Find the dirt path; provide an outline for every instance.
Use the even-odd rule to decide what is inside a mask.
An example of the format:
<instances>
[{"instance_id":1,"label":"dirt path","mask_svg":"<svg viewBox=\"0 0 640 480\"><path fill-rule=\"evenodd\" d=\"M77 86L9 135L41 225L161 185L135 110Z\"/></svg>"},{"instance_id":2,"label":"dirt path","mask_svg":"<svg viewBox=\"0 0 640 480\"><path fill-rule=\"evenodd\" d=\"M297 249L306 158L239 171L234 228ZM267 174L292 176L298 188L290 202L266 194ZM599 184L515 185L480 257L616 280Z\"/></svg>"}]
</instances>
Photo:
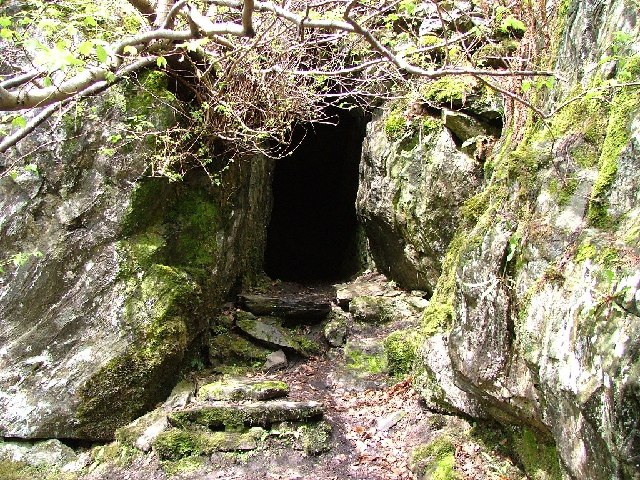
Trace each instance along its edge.
<instances>
[{"instance_id":1,"label":"dirt path","mask_svg":"<svg viewBox=\"0 0 640 480\"><path fill-rule=\"evenodd\" d=\"M289 385L289 401L320 401L324 408L324 419L332 428L330 450L318 455L305 455L298 429L286 430L286 424L266 432L256 449L246 452L219 452L205 458L186 458L171 465L163 464L154 453L133 458L132 463L121 468L110 466L82 478L89 480L164 480L168 478L187 480L239 479L330 480L344 479L363 480L401 480L431 478L431 474L420 476L411 471L412 451L443 435L449 439L449 448L455 447L455 466L449 465L449 471L456 473L442 478L483 479L498 480L523 477L521 472L508 460L487 449L465 433L472 427L465 419L428 412L411 386L411 378L391 378L378 361L383 358L382 345L389 332L418 326L419 315L403 315L401 307L391 321L374 324L350 319L346 345L329 349L320 355L307 359L291 359L286 369L271 373L250 373L246 376L255 380L281 380ZM365 290L381 297L403 299L406 294L384 283L385 278L369 278ZM285 294L318 295L318 290L294 286L284 287Z\"/></svg>"}]
</instances>

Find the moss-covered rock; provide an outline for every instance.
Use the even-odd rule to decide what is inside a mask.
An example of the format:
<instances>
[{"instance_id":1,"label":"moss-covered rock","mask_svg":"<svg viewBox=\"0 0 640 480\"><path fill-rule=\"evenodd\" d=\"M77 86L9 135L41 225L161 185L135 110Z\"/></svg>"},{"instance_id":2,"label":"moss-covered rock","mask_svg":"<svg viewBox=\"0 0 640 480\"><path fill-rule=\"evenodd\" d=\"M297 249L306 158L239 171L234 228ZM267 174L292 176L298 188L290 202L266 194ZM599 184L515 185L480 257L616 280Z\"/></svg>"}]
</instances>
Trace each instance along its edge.
<instances>
[{"instance_id":1,"label":"moss-covered rock","mask_svg":"<svg viewBox=\"0 0 640 480\"><path fill-rule=\"evenodd\" d=\"M359 296L353 298L349 305L349 312L352 314L354 321L376 324L386 323L394 320L395 309L394 308L394 299L381 296Z\"/></svg>"},{"instance_id":2,"label":"moss-covered rock","mask_svg":"<svg viewBox=\"0 0 640 480\"><path fill-rule=\"evenodd\" d=\"M419 479L430 480L456 480L462 478L454 469L455 459L454 455L455 451L455 447L451 438L445 435L439 437L427 444L416 447L411 453L409 462L411 470L417 475Z\"/></svg>"},{"instance_id":3,"label":"moss-covered rock","mask_svg":"<svg viewBox=\"0 0 640 480\"><path fill-rule=\"evenodd\" d=\"M256 427L244 432L213 432L202 429L171 429L159 435L153 443L153 448L158 454L161 459L174 461L183 458L211 454L218 451L241 451L252 450L258 447L258 443L264 432L262 428Z\"/></svg>"},{"instance_id":4,"label":"moss-covered rock","mask_svg":"<svg viewBox=\"0 0 640 480\"><path fill-rule=\"evenodd\" d=\"M312 420L321 417L323 412L322 404L313 401L305 402L299 402L280 400L270 400L272 401L235 404L220 402L204 406L197 406L170 413L169 418L170 423L176 426L187 426L195 424L214 429L224 428L229 431L242 431L245 426L268 426L274 423L285 421L295 421Z\"/></svg>"},{"instance_id":5,"label":"moss-covered rock","mask_svg":"<svg viewBox=\"0 0 640 480\"><path fill-rule=\"evenodd\" d=\"M201 400L230 400L234 401L253 400L265 400L287 396L289 392L289 386L285 382L274 380L254 380L243 378L228 378L203 385L198 389L197 398Z\"/></svg>"},{"instance_id":6,"label":"moss-covered rock","mask_svg":"<svg viewBox=\"0 0 640 480\"><path fill-rule=\"evenodd\" d=\"M98 370L84 386L79 394L83 400L78 410L78 431L83 438L102 439L112 439L116 428L126 424L153 407L157 401L165 397L171 390L179 372L181 362L195 332L190 331L190 323L187 319L190 303L197 300L199 288L188 275L168 266L154 265L144 275L141 282L130 281L127 295L129 300L124 309L125 318L137 339L123 354L114 358Z\"/></svg>"},{"instance_id":7,"label":"moss-covered rock","mask_svg":"<svg viewBox=\"0 0 640 480\"><path fill-rule=\"evenodd\" d=\"M214 367L225 365L232 365L250 367L256 367L262 365L271 352L271 350L248 340L246 338L235 333L223 333L212 337L209 342L209 360Z\"/></svg>"},{"instance_id":8,"label":"moss-covered rock","mask_svg":"<svg viewBox=\"0 0 640 480\"><path fill-rule=\"evenodd\" d=\"M387 361L388 371L390 375L399 376L404 376L409 374L412 370L417 357L417 350L421 342L422 338L418 332L409 330L401 330L394 332L387 336L384 342L384 348Z\"/></svg>"},{"instance_id":9,"label":"moss-covered rock","mask_svg":"<svg viewBox=\"0 0 640 480\"><path fill-rule=\"evenodd\" d=\"M331 435L332 429L331 425L324 421L313 423L308 423L300 427L302 438L302 446L305 454L311 456L315 456L328 451L331 449Z\"/></svg>"},{"instance_id":10,"label":"moss-covered rock","mask_svg":"<svg viewBox=\"0 0 640 480\"><path fill-rule=\"evenodd\" d=\"M243 332L252 337L258 341L275 348L282 348L293 351L304 356L309 356L318 353L320 349L316 342L305 336L283 326L281 320L274 317L256 317L252 314L247 312L237 312L236 317L236 324Z\"/></svg>"}]
</instances>

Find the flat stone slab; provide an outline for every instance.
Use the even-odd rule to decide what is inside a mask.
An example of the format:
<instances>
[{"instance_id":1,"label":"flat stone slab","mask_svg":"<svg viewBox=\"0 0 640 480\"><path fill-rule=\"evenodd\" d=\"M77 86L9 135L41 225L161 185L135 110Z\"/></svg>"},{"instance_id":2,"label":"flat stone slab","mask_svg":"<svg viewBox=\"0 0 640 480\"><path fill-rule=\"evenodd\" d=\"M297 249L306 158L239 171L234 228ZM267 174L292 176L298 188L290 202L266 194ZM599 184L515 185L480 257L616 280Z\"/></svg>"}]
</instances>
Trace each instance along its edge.
<instances>
[{"instance_id":1,"label":"flat stone slab","mask_svg":"<svg viewBox=\"0 0 640 480\"><path fill-rule=\"evenodd\" d=\"M273 380L260 380L240 378L231 378L203 385L199 390L197 396L198 400L205 401L211 401L230 400L234 401L253 400L266 400L288 396L289 390L289 386L285 382Z\"/></svg>"},{"instance_id":2,"label":"flat stone slab","mask_svg":"<svg viewBox=\"0 0 640 480\"><path fill-rule=\"evenodd\" d=\"M383 297L381 296L391 297L399 295L401 291L396 289L390 284L385 276L380 274L367 274L358 278L352 282L341 284L336 286L336 299L339 306L346 309L354 297L364 296Z\"/></svg>"},{"instance_id":3,"label":"flat stone slab","mask_svg":"<svg viewBox=\"0 0 640 480\"><path fill-rule=\"evenodd\" d=\"M318 352L318 347L312 341L301 335L296 335L293 331L282 326L277 319L270 317L263 317L259 318L248 312L237 312L236 324L243 332L252 337L275 348L282 348L294 351L303 356L309 356Z\"/></svg>"},{"instance_id":4,"label":"flat stone slab","mask_svg":"<svg viewBox=\"0 0 640 480\"><path fill-rule=\"evenodd\" d=\"M296 296L280 296L260 294L241 294L238 298L239 305L245 310L257 315L275 316L290 319L296 319L321 320L329 314L331 310L331 300L328 296L319 294L311 294Z\"/></svg>"},{"instance_id":5,"label":"flat stone slab","mask_svg":"<svg viewBox=\"0 0 640 480\"><path fill-rule=\"evenodd\" d=\"M322 418L323 412L323 406L320 402L312 401L305 402L281 400L241 404L235 404L227 402L217 402L195 406L169 414L169 421L173 426L181 427L196 424L205 426L212 429L239 430L247 426L268 426L276 422L291 421L302 421Z\"/></svg>"},{"instance_id":6,"label":"flat stone slab","mask_svg":"<svg viewBox=\"0 0 640 480\"><path fill-rule=\"evenodd\" d=\"M253 428L246 432L213 432L200 429L185 429L173 428L162 433L154 440L153 447L162 460L177 460L188 456L199 455L209 455L215 452L246 451L256 449L260 439L264 432L263 428Z\"/></svg>"}]
</instances>

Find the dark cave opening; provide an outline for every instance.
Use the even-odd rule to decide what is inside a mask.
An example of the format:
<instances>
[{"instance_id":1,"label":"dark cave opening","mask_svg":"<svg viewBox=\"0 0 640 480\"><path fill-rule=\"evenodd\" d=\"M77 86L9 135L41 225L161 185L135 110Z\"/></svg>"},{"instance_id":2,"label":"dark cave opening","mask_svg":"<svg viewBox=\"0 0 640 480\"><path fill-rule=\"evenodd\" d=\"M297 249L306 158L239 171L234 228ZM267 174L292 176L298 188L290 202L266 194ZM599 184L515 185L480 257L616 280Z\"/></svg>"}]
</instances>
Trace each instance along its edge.
<instances>
[{"instance_id":1,"label":"dark cave opening","mask_svg":"<svg viewBox=\"0 0 640 480\"><path fill-rule=\"evenodd\" d=\"M273 181L274 203L269 227L265 257L265 271L272 278L303 283L345 280L357 273L360 267L359 229L355 208L355 203L358 186L358 171L363 139L365 135L366 120L360 115L337 109L329 112L337 121L337 125L317 124L300 126L294 132L293 145L299 145L292 155L277 161Z\"/></svg>"}]
</instances>

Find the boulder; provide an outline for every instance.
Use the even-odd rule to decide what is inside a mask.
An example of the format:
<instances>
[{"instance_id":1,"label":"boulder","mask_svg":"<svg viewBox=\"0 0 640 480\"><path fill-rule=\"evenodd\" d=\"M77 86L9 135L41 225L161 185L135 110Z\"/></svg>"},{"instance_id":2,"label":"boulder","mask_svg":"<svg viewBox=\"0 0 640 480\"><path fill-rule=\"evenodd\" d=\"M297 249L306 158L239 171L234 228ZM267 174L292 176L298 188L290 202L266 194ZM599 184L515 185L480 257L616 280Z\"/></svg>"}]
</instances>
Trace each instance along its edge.
<instances>
[{"instance_id":1,"label":"boulder","mask_svg":"<svg viewBox=\"0 0 640 480\"><path fill-rule=\"evenodd\" d=\"M195 348L207 326L207 320L238 278L250 277L260 265L270 204L269 175L272 163L262 158L238 160L220 175L225 188L214 187L207 173L194 169L180 182L145 177L149 159L154 157L157 143L143 136L114 144L108 140L129 131L132 112L150 122L154 131L161 131L175 124L173 97L163 86L163 74L154 73L140 79L141 89L124 81L63 119L53 135L48 126L39 128L1 159L0 167L6 167L29 152L31 167L16 163L17 175L0 177L0 262L13 257L21 261L3 270L0 293L0 435L11 438L63 438L106 441L113 438L115 430L155 407L168 395L177 380L188 351Z\"/></svg>"},{"instance_id":2,"label":"boulder","mask_svg":"<svg viewBox=\"0 0 640 480\"><path fill-rule=\"evenodd\" d=\"M342 311L340 308L336 307L332 312L329 320L324 326L323 333L326 340L331 347L339 347L345 342L348 330L348 324L350 319L348 314Z\"/></svg>"},{"instance_id":3,"label":"boulder","mask_svg":"<svg viewBox=\"0 0 640 480\"><path fill-rule=\"evenodd\" d=\"M482 178L482 167L473 157L460 150L450 130L444 128L439 120L431 120L428 129L420 127L420 120L416 120L417 127L407 126L407 133L399 139L390 138L385 131L385 124L393 113L381 112L368 124L360 168L360 179L356 207L368 238L372 256L379 271L405 288L432 292L439 276L447 248L461 219L461 208L465 201L477 192Z\"/></svg>"}]
</instances>

